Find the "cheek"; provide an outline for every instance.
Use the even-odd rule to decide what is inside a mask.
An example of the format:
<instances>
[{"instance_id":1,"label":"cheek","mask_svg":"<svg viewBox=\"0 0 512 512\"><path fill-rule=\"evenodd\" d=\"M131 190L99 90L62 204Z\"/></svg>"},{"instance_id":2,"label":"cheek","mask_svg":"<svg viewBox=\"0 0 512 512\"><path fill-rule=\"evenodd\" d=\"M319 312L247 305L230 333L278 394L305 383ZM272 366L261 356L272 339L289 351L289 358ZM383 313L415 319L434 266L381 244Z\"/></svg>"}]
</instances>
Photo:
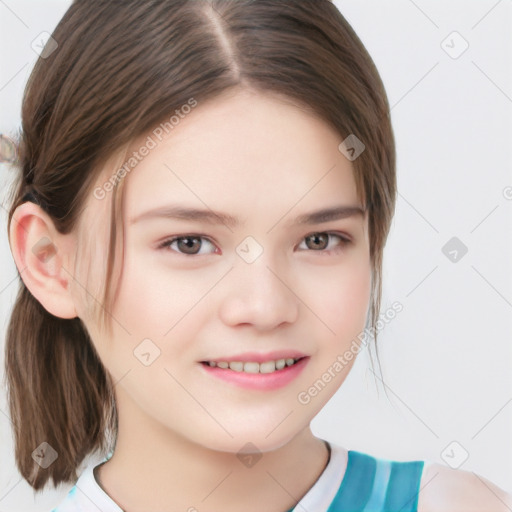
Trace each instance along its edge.
<instances>
[{"instance_id":1,"label":"cheek","mask_svg":"<svg viewBox=\"0 0 512 512\"><path fill-rule=\"evenodd\" d=\"M364 329L370 299L371 275L371 267L363 258L359 263L340 268L335 272L331 269L327 272L311 295L314 301L310 306L312 310L336 336L340 336L344 339L348 336L357 334Z\"/></svg>"},{"instance_id":2,"label":"cheek","mask_svg":"<svg viewBox=\"0 0 512 512\"><path fill-rule=\"evenodd\" d=\"M198 319L201 309L201 302L211 286L210 280L198 278L193 271L177 271L167 268L160 262L135 255L131 256L127 250L118 298L115 305L114 316L131 334L130 343L135 346L146 338L153 340L163 352L171 347L176 356L186 344L186 338L192 336L199 325ZM177 339L183 339L182 344L178 343Z\"/></svg>"},{"instance_id":3,"label":"cheek","mask_svg":"<svg viewBox=\"0 0 512 512\"><path fill-rule=\"evenodd\" d=\"M182 283L174 282L159 270L157 265L153 265L151 261L137 256L131 248L126 248L122 280L115 309L118 318L131 328L140 333L152 326L151 332L147 331L145 335L161 335L169 329L175 321L174 314L180 308Z\"/></svg>"}]
</instances>

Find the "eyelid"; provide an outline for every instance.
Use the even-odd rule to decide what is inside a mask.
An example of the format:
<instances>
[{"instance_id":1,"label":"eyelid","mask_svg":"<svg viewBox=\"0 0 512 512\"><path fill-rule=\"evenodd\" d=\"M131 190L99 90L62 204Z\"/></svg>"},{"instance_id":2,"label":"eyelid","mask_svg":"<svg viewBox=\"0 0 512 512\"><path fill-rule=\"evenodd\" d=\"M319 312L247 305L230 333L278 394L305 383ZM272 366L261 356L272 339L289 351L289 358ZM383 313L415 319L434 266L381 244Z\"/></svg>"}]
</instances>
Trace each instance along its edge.
<instances>
[{"instance_id":1,"label":"eyelid","mask_svg":"<svg viewBox=\"0 0 512 512\"><path fill-rule=\"evenodd\" d=\"M200 254L187 254L183 253L170 249L170 244L178 240L188 238L198 238L206 241L214 246L217 246L217 243L208 236L202 234L194 233L185 233L167 237L160 241L156 245L156 250L166 250L177 254L181 256L196 257L201 256L205 256Z\"/></svg>"},{"instance_id":2,"label":"eyelid","mask_svg":"<svg viewBox=\"0 0 512 512\"><path fill-rule=\"evenodd\" d=\"M303 237L300 243L302 244L307 238L316 234L328 235L328 236L332 237L332 236L336 237L340 239L340 243L333 249L327 250L320 250L316 251L312 250L303 250L306 252L314 253L316 252L322 254L328 253L342 249L346 246L353 243L353 239L348 235L340 232L334 231L313 231Z\"/></svg>"},{"instance_id":3,"label":"eyelid","mask_svg":"<svg viewBox=\"0 0 512 512\"><path fill-rule=\"evenodd\" d=\"M303 239L313 235L316 234L323 234L334 235L339 237L347 242L352 242L353 238L348 234L343 232L328 230L324 231L318 230L316 230L304 236Z\"/></svg>"},{"instance_id":4,"label":"eyelid","mask_svg":"<svg viewBox=\"0 0 512 512\"><path fill-rule=\"evenodd\" d=\"M215 253L203 254L188 254L170 249L170 244L171 244L180 239L191 238L197 238L205 240L212 245L217 246L217 243L208 236L197 233L183 233L185 234L174 235L166 238L158 242L156 248L159 250L167 250L182 256L189 257L189 258L209 255ZM303 250L304 252L321 253L328 253L339 248L347 245L353 243L353 238L348 234L336 231L322 231L316 230L304 235L299 242L302 243L309 237L316 234L324 234L337 237L340 239L340 244L335 249L327 250Z\"/></svg>"}]
</instances>

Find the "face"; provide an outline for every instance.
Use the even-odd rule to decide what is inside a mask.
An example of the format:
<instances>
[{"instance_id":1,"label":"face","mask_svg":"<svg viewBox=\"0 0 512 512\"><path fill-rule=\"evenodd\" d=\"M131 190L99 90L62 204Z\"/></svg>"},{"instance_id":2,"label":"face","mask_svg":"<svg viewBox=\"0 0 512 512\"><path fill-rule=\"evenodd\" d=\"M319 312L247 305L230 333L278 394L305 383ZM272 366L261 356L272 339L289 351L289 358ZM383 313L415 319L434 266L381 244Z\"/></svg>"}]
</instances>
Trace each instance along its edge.
<instances>
[{"instance_id":1,"label":"face","mask_svg":"<svg viewBox=\"0 0 512 512\"><path fill-rule=\"evenodd\" d=\"M306 427L344 381L354 360L339 363L341 357L364 328L370 297L371 270L366 216L356 212L364 207L358 200L351 162L337 149L343 139L324 122L274 96L239 91L196 107L163 137L150 132L132 146L137 151L151 139L156 143L124 179L124 257L119 295L112 310L112 336L105 335L88 315L85 303L77 306L104 364L117 383L116 393L120 393L157 428L166 428L211 449L236 452L248 441L263 451L279 448ZM102 200L91 194L81 222L82 237L94 232L95 246L88 239L89 249L97 262L79 266L88 276L77 274L78 282L87 282L90 290L99 289L106 249L106 222L110 209L108 192ZM352 215L298 221L320 210L353 206ZM267 362L259 366L245 365L247 373L204 362ZM293 365L267 374L281 359L302 359ZM179 216L179 208L202 210L205 214ZM95 184L101 187L114 170L108 168ZM120 417L129 420L130 411L120 411ZM231 219L212 216L212 212L229 215Z\"/></svg>"}]
</instances>

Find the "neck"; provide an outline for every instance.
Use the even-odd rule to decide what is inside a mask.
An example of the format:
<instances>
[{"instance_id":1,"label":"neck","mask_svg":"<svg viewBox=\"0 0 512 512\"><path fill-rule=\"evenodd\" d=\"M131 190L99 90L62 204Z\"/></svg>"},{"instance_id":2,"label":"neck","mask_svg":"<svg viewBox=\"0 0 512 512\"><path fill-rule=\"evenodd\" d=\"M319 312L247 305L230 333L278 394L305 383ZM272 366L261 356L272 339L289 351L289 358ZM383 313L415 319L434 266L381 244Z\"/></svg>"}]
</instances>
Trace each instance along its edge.
<instances>
[{"instance_id":1,"label":"neck","mask_svg":"<svg viewBox=\"0 0 512 512\"><path fill-rule=\"evenodd\" d=\"M115 451L109 460L97 468L95 477L101 487L125 512L140 512L150 510L165 512L185 511L198 512L206 509L212 512L238 512L242 509L247 512L260 512L263 505L266 512L286 512L300 500L316 482L328 463L330 452L327 444L314 436L308 426L280 448L250 457L239 456L235 453L212 450L151 422L147 417L141 417L139 422L126 421L119 415L119 427Z\"/></svg>"}]
</instances>

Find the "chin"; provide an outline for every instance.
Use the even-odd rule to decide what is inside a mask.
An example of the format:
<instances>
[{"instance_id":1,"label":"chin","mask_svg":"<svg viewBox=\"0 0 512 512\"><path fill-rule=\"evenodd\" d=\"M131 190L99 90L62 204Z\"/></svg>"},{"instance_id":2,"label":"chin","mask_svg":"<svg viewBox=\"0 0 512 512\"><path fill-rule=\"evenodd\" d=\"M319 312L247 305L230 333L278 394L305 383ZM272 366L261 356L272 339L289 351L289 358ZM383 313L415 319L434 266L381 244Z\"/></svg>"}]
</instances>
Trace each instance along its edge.
<instances>
[{"instance_id":1,"label":"chin","mask_svg":"<svg viewBox=\"0 0 512 512\"><path fill-rule=\"evenodd\" d=\"M297 431L290 432L281 426L273 433L269 436L269 432L278 425L279 421L270 428L264 428L260 427L255 429L254 426L248 426L245 430L241 428L236 431L228 428L228 431L234 436L231 437L225 433L219 434L210 433L201 437L200 444L211 450L225 452L240 455L248 453L260 453L271 452L279 449L286 445L297 435ZM277 430L282 430L278 434Z\"/></svg>"}]
</instances>

